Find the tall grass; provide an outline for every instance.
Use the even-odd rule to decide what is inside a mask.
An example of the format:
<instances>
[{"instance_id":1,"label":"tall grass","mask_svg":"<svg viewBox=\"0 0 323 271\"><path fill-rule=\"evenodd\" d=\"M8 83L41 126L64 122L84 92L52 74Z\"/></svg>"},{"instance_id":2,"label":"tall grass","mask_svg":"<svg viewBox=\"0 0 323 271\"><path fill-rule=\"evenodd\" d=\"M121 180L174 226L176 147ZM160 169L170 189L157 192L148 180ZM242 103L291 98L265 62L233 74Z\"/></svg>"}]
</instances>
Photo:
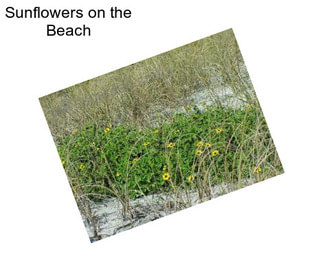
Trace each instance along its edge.
<instances>
[{"instance_id":1,"label":"tall grass","mask_svg":"<svg viewBox=\"0 0 323 271\"><path fill-rule=\"evenodd\" d=\"M227 86L233 89L235 95L251 103L256 101L251 84L246 76L242 58L232 30L228 30L223 32L131 65L41 98L40 101L50 128L55 138L69 134L86 123L96 123L104 126L107 122L114 125L125 122L144 127L156 122L160 115L164 116L166 109L171 110L181 105L187 106L186 98L199 89L207 89L211 92L217 93L221 87ZM211 83L213 77L221 78L221 82L215 86Z\"/></svg>"},{"instance_id":2,"label":"tall grass","mask_svg":"<svg viewBox=\"0 0 323 271\"><path fill-rule=\"evenodd\" d=\"M119 200L125 217L135 218L131 205L132 199L155 193L167 194L170 202L164 206L166 214L192 205L191 191L197 191L199 202L214 197L213 186L227 184L242 187L247 179L258 181L280 174L283 170L253 88L232 30L228 30L220 33L115 71L41 98L40 101L63 163L80 210L92 226L97 229L99 225L91 209L91 202L114 196ZM210 101L202 106L193 104L191 97L200 91L207 92ZM227 94L229 88L232 98L238 105L223 103L223 93ZM186 108L186 112L179 114L179 108ZM201 146L196 146L197 142L202 142Z\"/></svg>"}]
</instances>

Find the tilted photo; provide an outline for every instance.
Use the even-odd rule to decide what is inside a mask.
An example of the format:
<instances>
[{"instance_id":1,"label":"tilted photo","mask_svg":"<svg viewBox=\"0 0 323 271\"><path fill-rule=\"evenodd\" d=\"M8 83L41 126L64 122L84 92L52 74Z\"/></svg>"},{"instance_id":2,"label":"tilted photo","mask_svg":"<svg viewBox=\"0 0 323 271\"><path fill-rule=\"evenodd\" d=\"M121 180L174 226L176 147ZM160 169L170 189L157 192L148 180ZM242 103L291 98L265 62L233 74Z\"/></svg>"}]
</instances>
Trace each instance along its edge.
<instances>
[{"instance_id":1,"label":"tilted photo","mask_svg":"<svg viewBox=\"0 0 323 271\"><path fill-rule=\"evenodd\" d=\"M102 239L244 187L283 173L283 168L278 155L232 29L219 33L84 82L40 98L40 102L68 180L79 209L91 242Z\"/></svg>"}]
</instances>

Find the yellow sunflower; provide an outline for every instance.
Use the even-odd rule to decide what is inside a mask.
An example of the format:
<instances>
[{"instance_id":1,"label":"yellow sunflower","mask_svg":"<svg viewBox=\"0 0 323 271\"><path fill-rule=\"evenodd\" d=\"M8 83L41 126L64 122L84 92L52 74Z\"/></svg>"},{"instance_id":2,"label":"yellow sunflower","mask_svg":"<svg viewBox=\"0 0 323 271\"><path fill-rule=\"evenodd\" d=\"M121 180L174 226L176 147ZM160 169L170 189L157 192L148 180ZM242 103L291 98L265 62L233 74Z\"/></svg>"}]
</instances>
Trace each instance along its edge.
<instances>
[{"instance_id":1,"label":"yellow sunflower","mask_svg":"<svg viewBox=\"0 0 323 271\"><path fill-rule=\"evenodd\" d=\"M204 145L203 141L200 141L196 143L196 147L202 147Z\"/></svg>"},{"instance_id":2,"label":"yellow sunflower","mask_svg":"<svg viewBox=\"0 0 323 271\"><path fill-rule=\"evenodd\" d=\"M223 129L219 127L215 129L216 134L221 134L223 131Z\"/></svg>"},{"instance_id":3,"label":"yellow sunflower","mask_svg":"<svg viewBox=\"0 0 323 271\"><path fill-rule=\"evenodd\" d=\"M255 168L254 166L254 173L258 174L261 173L262 170L260 166L256 166Z\"/></svg>"},{"instance_id":4,"label":"yellow sunflower","mask_svg":"<svg viewBox=\"0 0 323 271\"><path fill-rule=\"evenodd\" d=\"M171 175L167 172L162 175L163 180L169 180L170 176Z\"/></svg>"},{"instance_id":5,"label":"yellow sunflower","mask_svg":"<svg viewBox=\"0 0 323 271\"><path fill-rule=\"evenodd\" d=\"M176 144L171 142L166 146L169 148L173 148L175 145Z\"/></svg>"},{"instance_id":6,"label":"yellow sunflower","mask_svg":"<svg viewBox=\"0 0 323 271\"><path fill-rule=\"evenodd\" d=\"M189 177L187 178L189 182L191 182L195 179L193 175L189 175L191 176L187 176Z\"/></svg>"},{"instance_id":7,"label":"yellow sunflower","mask_svg":"<svg viewBox=\"0 0 323 271\"><path fill-rule=\"evenodd\" d=\"M215 157L218 155L219 155L219 151L217 150L213 150L211 153L212 156Z\"/></svg>"},{"instance_id":8,"label":"yellow sunflower","mask_svg":"<svg viewBox=\"0 0 323 271\"><path fill-rule=\"evenodd\" d=\"M197 156L201 156L202 155L202 151L201 150L197 150L196 153Z\"/></svg>"}]
</instances>

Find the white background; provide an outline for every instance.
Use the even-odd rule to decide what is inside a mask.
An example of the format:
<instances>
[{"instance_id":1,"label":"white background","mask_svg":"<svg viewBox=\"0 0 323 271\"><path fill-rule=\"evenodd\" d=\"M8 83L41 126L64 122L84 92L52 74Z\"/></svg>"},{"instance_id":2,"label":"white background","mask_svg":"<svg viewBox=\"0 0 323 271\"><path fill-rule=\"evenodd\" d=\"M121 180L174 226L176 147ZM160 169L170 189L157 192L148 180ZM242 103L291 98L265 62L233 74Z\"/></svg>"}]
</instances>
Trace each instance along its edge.
<instances>
[{"instance_id":1,"label":"white background","mask_svg":"<svg viewBox=\"0 0 323 271\"><path fill-rule=\"evenodd\" d=\"M323 237L322 118L322 8L319 1L169 1L133 1L91 1L87 0L23 1L2 0L0 6L0 96L0 138L0 182L0 270L222 270L323 270ZM125 232L92 244L89 240L70 189L38 100L42 96L232 27L234 31L284 167L285 174ZM37 5L46 8L80 8L116 6L133 10L133 18L126 20L90 20L86 19L64 20L9 20L4 17L4 7L31 8ZM92 37L47 37L45 31L47 22L65 26L86 24L92 28Z\"/></svg>"}]
</instances>

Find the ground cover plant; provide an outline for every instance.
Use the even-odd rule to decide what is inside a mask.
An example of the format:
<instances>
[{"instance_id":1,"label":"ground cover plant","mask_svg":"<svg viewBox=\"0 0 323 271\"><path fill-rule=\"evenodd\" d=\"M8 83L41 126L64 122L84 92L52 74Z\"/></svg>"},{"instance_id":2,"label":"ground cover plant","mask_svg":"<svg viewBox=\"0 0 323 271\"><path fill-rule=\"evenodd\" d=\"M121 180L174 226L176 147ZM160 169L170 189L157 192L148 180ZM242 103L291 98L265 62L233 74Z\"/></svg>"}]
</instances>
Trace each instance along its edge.
<instances>
[{"instance_id":1,"label":"ground cover plant","mask_svg":"<svg viewBox=\"0 0 323 271\"><path fill-rule=\"evenodd\" d=\"M152 211L152 204L138 215L137 205L144 199L159 196L164 205L159 211L159 217L164 215L164 209L175 211L194 205L194 192L199 203L215 196L214 188L230 186L232 191L250 183L258 182L281 173L283 169L245 67L232 30L228 30L223 32L88 81L44 97L40 101L57 147L61 162L66 172L72 189L82 215L93 232L92 239L96 240L112 234L99 233L104 224L110 224L98 218L95 206L108 199L115 199L119 204L123 219L119 228L125 228L123 222L129 218L133 227L138 220Z\"/></svg>"}]
</instances>

